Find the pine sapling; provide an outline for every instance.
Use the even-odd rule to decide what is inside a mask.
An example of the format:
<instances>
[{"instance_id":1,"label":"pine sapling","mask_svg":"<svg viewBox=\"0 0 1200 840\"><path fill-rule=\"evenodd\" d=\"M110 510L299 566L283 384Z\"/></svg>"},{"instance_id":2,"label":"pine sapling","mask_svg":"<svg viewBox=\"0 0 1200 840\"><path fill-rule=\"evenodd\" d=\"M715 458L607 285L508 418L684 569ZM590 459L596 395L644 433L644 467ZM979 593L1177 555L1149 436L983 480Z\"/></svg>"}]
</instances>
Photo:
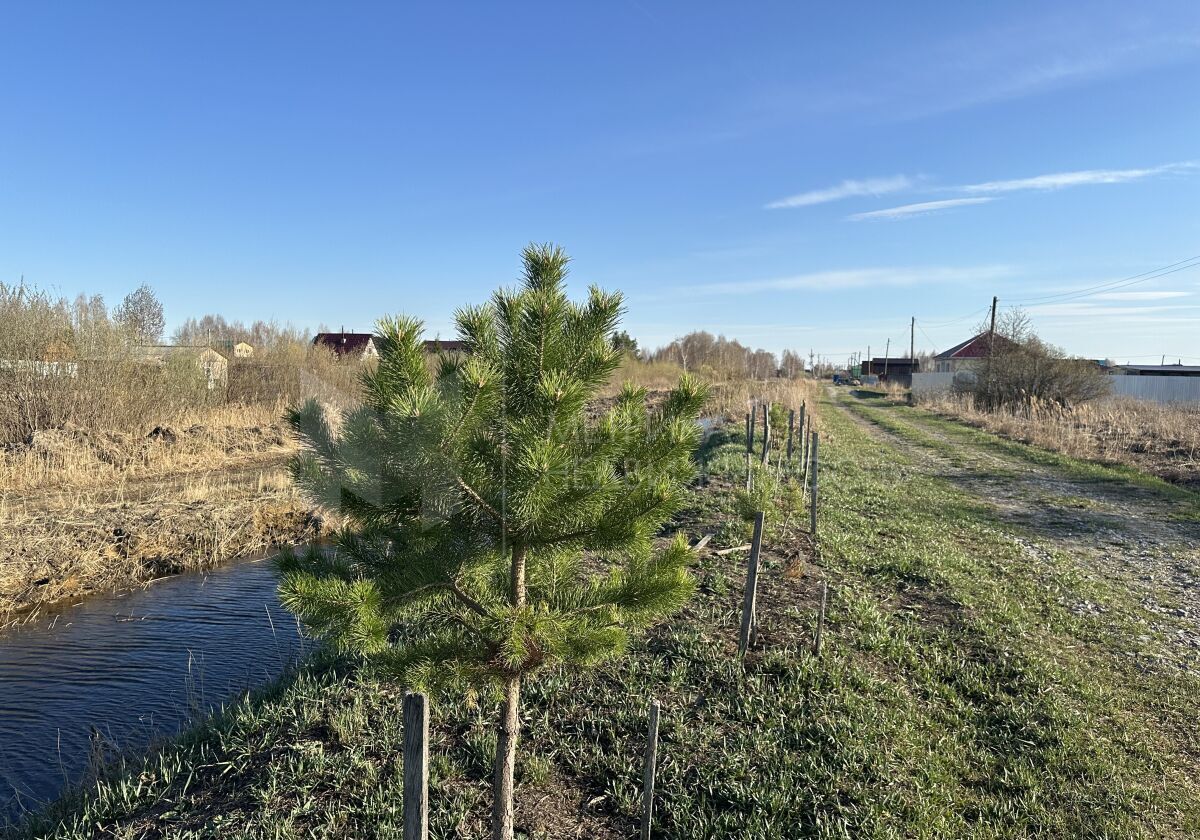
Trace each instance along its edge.
<instances>
[{"instance_id":1,"label":"pine sapling","mask_svg":"<svg viewBox=\"0 0 1200 840\"><path fill-rule=\"evenodd\" d=\"M335 422L312 400L292 413L290 421L307 448L292 466L295 480L313 499L343 514L349 524L335 535L334 546L282 557L281 599L317 634L415 690L493 695L500 703L493 794L492 837L507 840L513 836L513 788L522 684L543 667L593 666L622 655L632 634L678 609L694 590L687 567L692 556L683 537L657 549L652 538L684 501L701 432L696 421L706 393L696 378L685 375L660 405L650 408L645 389L628 386L603 410L595 398L622 362L624 347L612 340L622 312L622 298L593 287L584 303L569 301L564 286L568 260L562 249L550 245L526 247L521 287L496 292L488 303L456 312L456 327L464 352L427 357L419 320L391 317L378 323L378 366L364 375L364 404Z\"/></svg>"}]
</instances>

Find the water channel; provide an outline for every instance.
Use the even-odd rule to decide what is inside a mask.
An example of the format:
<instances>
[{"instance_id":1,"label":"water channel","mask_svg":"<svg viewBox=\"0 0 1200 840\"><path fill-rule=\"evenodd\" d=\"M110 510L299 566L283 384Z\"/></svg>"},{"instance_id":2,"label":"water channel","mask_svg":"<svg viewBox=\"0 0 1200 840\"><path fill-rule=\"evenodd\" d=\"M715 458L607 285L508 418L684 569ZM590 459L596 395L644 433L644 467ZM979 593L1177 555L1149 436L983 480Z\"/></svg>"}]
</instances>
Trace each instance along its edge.
<instances>
[{"instance_id":1,"label":"water channel","mask_svg":"<svg viewBox=\"0 0 1200 840\"><path fill-rule=\"evenodd\" d=\"M0 825L57 797L64 788L84 780L96 751L137 750L153 740L179 731L188 721L279 675L306 647L295 620L277 601L275 572L269 560L234 563L208 572L180 575L131 592L95 596L0 633Z\"/></svg>"}]
</instances>

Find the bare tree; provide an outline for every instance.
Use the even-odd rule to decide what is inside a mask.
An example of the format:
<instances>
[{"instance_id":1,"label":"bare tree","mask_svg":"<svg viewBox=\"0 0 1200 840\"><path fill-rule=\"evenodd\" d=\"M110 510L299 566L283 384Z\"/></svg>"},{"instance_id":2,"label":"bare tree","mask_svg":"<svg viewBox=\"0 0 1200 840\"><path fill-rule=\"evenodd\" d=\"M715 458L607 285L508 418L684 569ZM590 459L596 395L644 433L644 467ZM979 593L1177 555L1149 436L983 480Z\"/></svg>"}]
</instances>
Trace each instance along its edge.
<instances>
[{"instance_id":1,"label":"bare tree","mask_svg":"<svg viewBox=\"0 0 1200 840\"><path fill-rule=\"evenodd\" d=\"M1023 310L1015 309L1004 313L998 320L988 356L970 388L976 408L988 411L1002 410L1029 415L1038 407L1049 406L1064 408L1096 399L1108 393L1110 383L1104 371L1091 360L1067 356L1063 350L1041 340L1033 331L1031 320ZM980 332L991 332L989 325Z\"/></svg>"},{"instance_id":2,"label":"bare tree","mask_svg":"<svg viewBox=\"0 0 1200 840\"><path fill-rule=\"evenodd\" d=\"M125 297L120 305L114 310L113 317L117 324L125 330L136 341L143 344L161 344L165 327L165 319L163 307L150 286L143 284Z\"/></svg>"},{"instance_id":3,"label":"bare tree","mask_svg":"<svg viewBox=\"0 0 1200 840\"><path fill-rule=\"evenodd\" d=\"M785 349L782 353L781 358L781 367L783 371L783 375L789 378L796 378L805 372L805 365L803 357L799 354L789 349Z\"/></svg>"},{"instance_id":4,"label":"bare tree","mask_svg":"<svg viewBox=\"0 0 1200 840\"><path fill-rule=\"evenodd\" d=\"M307 332L296 328L289 324L281 325L273 320L269 322L258 320L248 325L238 320L229 321L219 314L207 314L199 318L192 317L185 320L173 333L173 343L182 345L209 346L225 343L247 342L257 349L277 349L294 344L306 344L312 338ZM328 332L323 326L319 331Z\"/></svg>"},{"instance_id":5,"label":"bare tree","mask_svg":"<svg viewBox=\"0 0 1200 840\"><path fill-rule=\"evenodd\" d=\"M644 355L647 361L677 362L688 371L706 371L706 375L713 375L736 378L748 377L763 379L776 375L780 368L776 355L768 351L746 347L737 341L703 331L697 331L677 338L667 345ZM791 351L784 351L791 354L791 368L785 367L785 375L794 376L804 373L803 358Z\"/></svg>"}]
</instances>

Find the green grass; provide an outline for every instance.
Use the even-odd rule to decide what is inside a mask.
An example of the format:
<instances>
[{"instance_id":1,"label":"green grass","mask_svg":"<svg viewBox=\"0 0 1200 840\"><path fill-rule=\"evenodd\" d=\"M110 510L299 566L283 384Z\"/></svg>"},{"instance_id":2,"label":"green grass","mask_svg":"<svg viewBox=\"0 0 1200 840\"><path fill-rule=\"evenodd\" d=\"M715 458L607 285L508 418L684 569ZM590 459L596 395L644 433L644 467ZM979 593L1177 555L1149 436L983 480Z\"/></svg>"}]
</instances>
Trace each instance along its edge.
<instances>
[{"instance_id":1,"label":"green grass","mask_svg":"<svg viewBox=\"0 0 1200 840\"><path fill-rule=\"evenodd\" d=\"M1063 454L999 436L952 419L937 415L919 408L901 405L881 406L876 402L871 408L890 412L910 423L915 423L929 430L934 430L951 439L1002 455L1009 456L1033 465L1049 467L1065 477L1075 480L1103 484L1116 485L1126 489L1138 488L1166 500L1177 503L1180 511L1192 518L1200 519L1200 494L1126 465L1101 463L1079 459Z\"/></svg>"},{"instance_id":2,"label":"green grass","mask_svg":"<svg viewBox=\"0 0 1200 840\"><path fill-rule=\"evenodd\" d=\"M819 559L795 563L807 548L802 492L786 482L768 505L768 551L760 583L760 644L742 665L735 656L745 554L705 555L696 568L700 589L684 613L650 633L625 659L595 673L547 672L526 693L518 823L575 818L583 802L590 837L630 837L636 824L646 709L652 696L663 701L657 830L660 837L848 838L1191 837L1200 833L1200 754L1195 735L1200 679L1153 665L1159 639L1142 640L1141 607L1131 594L1052 555L1032 555L993 522L985 505L947 483L927 475L828 404L823 413ZM342 666L316 666L101 782L95 790L65 803L52 821L30 826L16 836L323 837L396 836L400 822L400 690ZM484 836L493 710L442 699L434 704L435 738L431 798L434 837ZM681 521L693 533L716 531L715 545L737 545L747 533L736 488L744 481L744 433L736 427L713 436L703 455L713 479ZM808 652L819 582L832 586L822 658ZM1103 616L1078 616L1068 608L1083 598L1106 605ZM548 826L545 837L575 834Z\"/></svg>"}]
</instances>

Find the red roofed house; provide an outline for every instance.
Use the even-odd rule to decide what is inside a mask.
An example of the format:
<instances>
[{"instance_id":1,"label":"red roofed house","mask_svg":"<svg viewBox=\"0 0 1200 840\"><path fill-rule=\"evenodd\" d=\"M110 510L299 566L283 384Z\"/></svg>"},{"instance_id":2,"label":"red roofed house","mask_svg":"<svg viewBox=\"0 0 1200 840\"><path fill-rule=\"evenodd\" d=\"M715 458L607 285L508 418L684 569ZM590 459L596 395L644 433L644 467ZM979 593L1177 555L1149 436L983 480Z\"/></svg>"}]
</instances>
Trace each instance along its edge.
<instances>
[{"instance_id":1,"label":"red roofed house","mask_svg":"<svg viewBox=\"0 0 1200 840\"><path fill-rule=\"evenodd\" d=\"M348 357L364 360L378 357L378 351L374 342L374 336L369 333L350 333L342 331L334 333L318 333L313 340L313 346L322 346L330 350L340 357Z\"/></svg>"},{"instance_id":2,"label":"red roofed house","mask_svg":"<svg viewBox=\"0 0 1200 840\"><path fill-rule=\"evenodd\" d=\"M936 363L936 372L949 372L954 373L974 370L980 360L989 357L989 337L987 333L981 333L936 355L934 359ZM997 334L991 340L994 344L995 352L1002 353L1015 346L1012 341Z\"/></svg>"}]
</instances>

